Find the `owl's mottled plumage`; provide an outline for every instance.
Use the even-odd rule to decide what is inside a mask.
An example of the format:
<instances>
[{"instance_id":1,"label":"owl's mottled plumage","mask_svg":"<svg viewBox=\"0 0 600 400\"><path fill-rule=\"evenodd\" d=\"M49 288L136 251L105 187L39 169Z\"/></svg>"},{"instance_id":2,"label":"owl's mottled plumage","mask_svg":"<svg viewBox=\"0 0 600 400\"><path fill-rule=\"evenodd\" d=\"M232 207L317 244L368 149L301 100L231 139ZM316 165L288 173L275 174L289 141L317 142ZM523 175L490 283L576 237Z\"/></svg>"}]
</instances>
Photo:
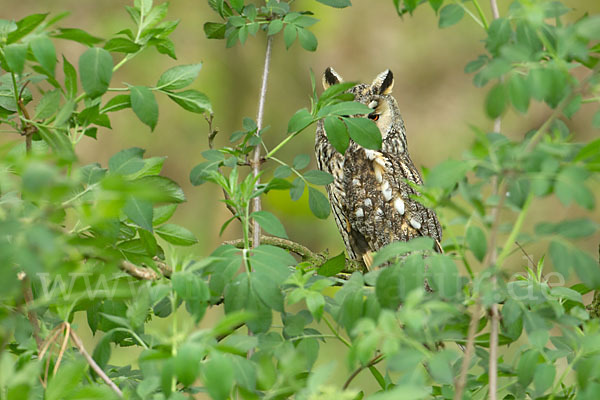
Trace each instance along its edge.
<instances>
[{"instance_id":1,"label":"owl's mottled plumage","mask_svg":"<svg viewBox=\"0 0 600 400\"><path fill-rule=\"evenodd\" d=\"M441 251L441 228L435 213L409 197L420 194L406 182L421 184L422 180L408 153L404 124L396 101L391 95L393 76L389 69L377 76L371 85L359 84L349 90L357 100L374 110L368 117L375 121L382 134L382 149L377 151L366 149L352 141L343 156L328 141L323 122L318 123L315 148L318 168L334 176L334 181L326 187L337 226L342 236L350 259L364 260L366 267L370 266L373 252L394 241L405 241L420 236L430 236L435 240L437 250ZM323 82L325 88L342 81L341 77L329 67L325 72Z\"/></svg>"}]
</instances>

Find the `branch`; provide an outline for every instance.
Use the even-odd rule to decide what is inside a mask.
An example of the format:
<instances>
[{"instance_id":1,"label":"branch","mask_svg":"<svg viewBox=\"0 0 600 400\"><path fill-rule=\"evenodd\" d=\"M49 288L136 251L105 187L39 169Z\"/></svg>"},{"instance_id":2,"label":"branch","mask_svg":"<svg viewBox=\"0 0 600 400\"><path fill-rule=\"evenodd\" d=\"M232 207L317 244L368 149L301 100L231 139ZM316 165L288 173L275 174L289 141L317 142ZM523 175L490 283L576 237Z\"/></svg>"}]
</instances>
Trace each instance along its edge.
<instances>
[{"instance_id":1,"label":"branch","mask_svg":"<svg viewBox=\"0 0 600 400\"><path fill-rule=\"evenodd\" d=\"M119 266L119 268L128 274L135 278L142 280L157 280L161 278L155 271L149 268L145 267L140 267L128 261L123 260ZM157 257L152 258L156 263L157 267L165 277L169 278L174 270L164 262Z\"/></svg>"},{"instance_id":2,"label":"branch","mask_svg":"<svg viewBox=\"0 0 600 400\"><path fill-rule=\"evenodd\" d=\"M272 36L268 36L262 79L257 117L257 134L258 136L263 126L263 120L267 86L267 82L269 73L271 55L272 41ZM260 183L259 175L261 162L260 147L258 144L254 150L250 164L252 168L252 173L256 180L255 185L255 191ZM256 247L260 245L261 234L259 222L253 219L252 238L253 247ZM257 196L252 199L252 208L254 212L261 210L261 200L260 196Z\"/></svg>"},{"instance_id":3,"label":"branch","mask_svg":"<svg viewBox=\"0 0 600 400\"><path fill-rule=\"evenodd\" d=\"M343 385L342 390L346 390L347 389L349 385L356 376L365 369L371 367L375 365L384 359L384 355L380 354L376 356L369 362L369 363L364 366L361 366L352 373Z\"/></svg>"},{"instance_id":4,"label":"branch","mask_svg":"<svg viewBox=\"0 0 600 400\"><path fill-rule=\"evenodd\" d=\"M496 0L490 0L490 3L492 11L493 19L497 19L500 17L498 7Z\"/></svg>"},{"instance_id":5,"label":"branch","mask_svg":"<svg viewBox=\"0 0 600 400\"><path fill-rule=\"evenodd\" d=\"M474 343L479 319L479 315L481 311L481 304L477 300L475 309L472 313L469 325L466 348L465 349L465 353L462 361L460 374L455 384L456 388L454 398L454 400L462 400L464 389L466 385L467 374L472 356L474 351Z\"/></svg>"},{"instance_id":6,"label":"branch","mask_svg":"<svg viewBox=\"0 0 600 400\"><path fill-rule=\"evenodd\" d=\"M27 310L27 317L32 327L33 335L36 342L38 351L40 351L42 347L43 343L40 337L40 330L38 318L37 314L30 306L33 301L33 295L29 279L24 273L22 279L22 286L23 296Z\"/></svg>"},{"instance_id":7,"label":"branch","mask_svg":"<svg viewBox=\"0 0 600 400\"><path fill-rule=\"evenodd\" d=\"M315 253L306 247L298 243L285 239L276 237L261 235L260 238L260 243L271 245L290 251L298 255L302 258L302 261L312 262L321 265L327 260L327 254ZM224 244L232 245L238 248L243 248L244 246L243 239L236 239L238 240L225 241Z\"/></svg>"},{"instance_id":8,"label":"branch","mask_svg":"<svg viewBox=\"0 0 600 400\"><path fill-rule=\"evenodd\" d=\"M122 398L123 394L117 385L113 382L93 359L85 349L80 339L72 329L70 335L75 345L86 360L90 366L94 371L118 396ZM69 324L65 322L65 324Z\"/></svg>"},{"instance_id":9,"label":"branch","mask_svg":"<svg viewBox=\"0 0 600 400\"><path fill-rule=\"evenodd\" d=\"M498 306L495 302L491 307L490 313L491 317L490 345L489 354L490 358L489 363L489 400L497 400L497 381L498 373L497 369L498 349L499 337L498 339L499 331L498 327L499 325L499 317ZM495 282L495 276L493 278Z\"/></svg>"}]
</instances>

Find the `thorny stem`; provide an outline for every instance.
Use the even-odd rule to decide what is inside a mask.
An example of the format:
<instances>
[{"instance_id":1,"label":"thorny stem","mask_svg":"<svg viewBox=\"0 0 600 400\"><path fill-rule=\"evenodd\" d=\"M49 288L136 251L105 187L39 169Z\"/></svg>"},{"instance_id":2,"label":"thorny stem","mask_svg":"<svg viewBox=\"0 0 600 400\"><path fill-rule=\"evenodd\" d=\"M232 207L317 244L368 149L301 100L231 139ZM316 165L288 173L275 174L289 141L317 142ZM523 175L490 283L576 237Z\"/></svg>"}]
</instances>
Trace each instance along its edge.
<instances>
[{"instance_id":1,"label":"thorny stem","mask_svg":"<svg viewBox=\"0 0 600 400\"><path fill-rule=\"evenodd\" d=\"M263 122L267 85L270 64L272 43L272 36L269 36L267 40L267 44L264 64L257 117L257 136L263 127ZM260 172L261 158L260 146L256 146L252 155L251 165L253 176L256 178L255 189L257 189L260 182L258 176ZM253 237L252 244L254 248L260 245L260 239L261 233L259 223L255 220L253 220L252 235ZM260 196L256 196L252 201L254 212L261 210L261 200Z\"/></svg>"}]
</instances>

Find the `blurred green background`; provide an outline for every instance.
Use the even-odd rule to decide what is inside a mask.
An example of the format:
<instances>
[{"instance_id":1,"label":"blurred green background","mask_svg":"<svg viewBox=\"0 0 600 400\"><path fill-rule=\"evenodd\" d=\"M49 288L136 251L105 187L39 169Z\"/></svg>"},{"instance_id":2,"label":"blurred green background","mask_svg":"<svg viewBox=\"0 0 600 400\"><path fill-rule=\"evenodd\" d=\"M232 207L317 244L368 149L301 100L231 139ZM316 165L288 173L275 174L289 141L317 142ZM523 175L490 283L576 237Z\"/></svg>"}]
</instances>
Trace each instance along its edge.
<instances>
[{"instance_id":1,"label":"blurred green background","mask_svg":"<svg viewBox=\"0 0 600 400\"><path fill-rule=\"evenodd\" d=\"M482 53L484 32L468 15L458 25L441 30L437 26L437 17L428 5L420 6L412 16L398 17L390 0L355 0L352 7L340 10L327 7L313 0L299 0L292 3L293 10L311 10L320 21L311 28L320 42L315 53L304 51L297 42L286 51L281 35L275 37L264 123L271 127L264 137L270 148L285 137L287 122L297 109L310 106L310 70L314 70L318 83L325 68L332 65L346 80L370 82L376 74L388 68L395 73L394 91L407 127L410 153L417 166L431 167L448 158L460 159L462 152L471 145L474 136L469 124L491 131L493 123L484 116L483 101L488 88L475 88L463 70L466 63ZM220 131L215 145L227 145L230 133L241 128L242 117L256 118L258 96L266 39L262 32L242 46L226 49L224 41L206 39L201 26L208 21L220 21L220 17L208 7L207 1L173 0L167 19L180 19L180 24L171 37L175 43L178 60L173 60L151 49L135 58L115 74L111 86L116 87L125 82L135 85L153 85L166 68L181 64L203 62L203 68L194 86L208 95L212 102L215 115L214 124ZM190 229L198 236L200 243L191 250L195 255L206 255L224 240L240 237L239 226L232 224L221 238L217 235L220 225L230 217L229 213L220 203L221 191L209 184L194 188L189 182L189 171L202 160L201 152L207 148L207 125L202 116L185 112L164 96L157 96L160 108L159 122L153 134L129 110L113 113L112 131L100 128L97 141L85 136L76 151L83 163L98 161L105 166L110 156L121 149L136 146L147 150L146 156L168 156L163 173L182 185L189 201L179 207L174 220ZM70 0L10 0L0 12L0 18L19 19L31 13L49 12L54 15L64 11L72 13L58 25L64 27L78 27L103 38L132 25L124 7L131 2L112 0L92 1ZM271 193L265 199L265 208L275 213L284 223L291 238L315 250L330 249L330 254L338 254L344 248L331 217L325 221L314 218L308 209L306 194L299 202L290 202L287 192ZM550 112L544 104L533 103L527 118L508 112L503 121L503 132L515 138L540 125ZM586 141L599 134L589 124L595 107L589 104L568 124L577 141ZM564 208L553 198L534 210L530 221L586 214L576 206ZM308 129L279 154L279 158L289 162L299 153L313 154L314 129ZM573 18L600 11L600 2L589 0L565 1L574 10ZM74 65L85 47L72 42L58 41L58 54L64 54ZM489 5L484 1L482 7L491 20ZM501 11L510 5L510 1L499 1ZM598 241L596 236L589 244L590 252ZM267 172L277 166L266 164Z\"/></svg>"},{"instance_id":2,"label":"blurred green background","mask_svg":"<svg viewBox=\"0 0 600 400\"><path fill-rule=\"evenodd\" d=\"M327 7L313 0L299 0L292 3L293 10L311 10L320 21L311 28L320 42L315 53L306 52L296 43L286 51L282 36L275 37L264 122L271 127L264 137L270 149L286 136L287 122L297 109L310 106L310 70L314 70L318 83L325 67L332 66L347 80L370 82L378 73L388 68L393 71L395 78L394 92L405 120L411 156L417 166L431 167L448 158L459 159L475 138L470 124L490 132L494 123L484 116L483 101L488 88L476 88L463 70L466 63L483 53L484 30L467 16L458 25L442 30L437 28L437 17L428 5L420 6L412 16L398 17L390 0L355 0L353 6L342 10ZM259 88L266 40L262 32L242 46L226 49L224 41L206 39L202 27L205 22L221 20L204 1L172 0L168 19L180 19L180 24L171 37L175 43L178 60L173 60L151 49L135 58L115 74L111 87L118 87L124 82L134 85L153 85L163 71L175 65L202 62L204 67L193 87L209 95L215 115L214 124L220 132L216 140L216 146L227 145L230 133L241 128L242 117L256 118ZM112 114L113 130L99 129L98 141L85 137L76 150L82 163L99 162L105 167L111 155L124 148L136 146L147 150L146 156L168 156L163 173L177 181L183 188L189 200L178 208L173 221L193 230L200 243L187 250L197 257L207 255L223 241L240 237L239 225L233 224L219 237L219 228L231 215L220 202L223 194L213 184L192 187L188 177L191 169L202 160L201 152L207 149L207 124L202 116L186 112L164 96L157 96L160 108L159 122L153 133L137 119L130 109ZM17 20L29 14L49 12L54 15L64 11L72 12L58 26L77 27L104 38L133 25L123 7L131 2L112 0L3 0L0 10L0 18ZM332 218L320 221L309 213L306 195L297 202L292 202L287 192L266 195L263 207L276 214L283 222L291 239L318 251L328 248L332 256L344 248ZM531 233L536 222L588 216L600 222L597 209L592 214L574 205L565 208L555 197L540 200L525 223ZM545 104L533 103L526 118L511 111L503 118L502 131L511 137L518 138L541 125L551 112ZM587 141L598 137L599 131L591 128L591 117L598 106L585 104L572 121L566 121L576 141ZM277 156L289 163L299 153L311 154L311 168L315 167L313 152L314 129L309 129L297 138ZM596 0L574 0L563 2L575 10L570 17L579 18L586 12L593 14L600 12L600 3ZM85 47L72 42L58 41L58 54L64 54L74 65ZM600 238L598 234L579 243L590 253L596 254ZM511 260L512 271L522 271L526 262L519 252ZM536 261L542 256L546 247L526 248ZM491 21L489 3L481 1L484 11ZM501 15L511 2L499 0ZM600 192L596 177L594 190L598 200ZM277 166L265 164L268 174ZM213 318L207 318L201 324L210 325ZM446 214L447 223L453 216ZM348 376L343 370L339 377Z\"/></svg>"}]
</instances>

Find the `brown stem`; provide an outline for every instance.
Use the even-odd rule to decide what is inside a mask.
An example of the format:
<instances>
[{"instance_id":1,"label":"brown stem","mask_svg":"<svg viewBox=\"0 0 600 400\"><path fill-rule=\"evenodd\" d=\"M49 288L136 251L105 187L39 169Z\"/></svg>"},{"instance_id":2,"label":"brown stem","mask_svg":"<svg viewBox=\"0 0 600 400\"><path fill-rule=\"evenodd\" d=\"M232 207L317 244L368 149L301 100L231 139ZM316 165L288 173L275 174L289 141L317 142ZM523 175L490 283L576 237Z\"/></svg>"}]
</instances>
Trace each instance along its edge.
<instances>
[{"instance_id":1,"label":"brown stem","mask_svg":"<svg viewBox=\"0 0 600 400\"><path fill-rule=\"evenodd\" d=\"M25 303L27 310L27 317L32 327L33 335L36 342L38 351L42 349L43 342L40 336L40 330L38 318L37 314L31 307L33 300L33 295L29 279L25 275L22 280L22 287L23 295Z\"/></svg>"},{"instance_id":2,"label":"brown stem","mask_svg":"<svg viewBox=\"0 0 600 400\"><path fill-rule=\"evenodd\" d=\"M269 36L267 40L267 44L264 64L257 117L257 135L259 134L263 126L263 120L265 103L268 77L269 73L271 54L272 40L272 36ZM261 161L261 152L260 147L258 144L254 150L252 155L252 159L250 163L252 168L252 173L256 180L255 189L257 189L260 182L259 177ZM252 242L254 248L260 245L261 231L260 226L256 220L253 220L252 231ZM252 210L255 212L261 210L261 196L257 196L252 199Z\"/></svg>"},{"instance_id":3,"label":"brown stem","mask_svg":"<svg viewBox=\"0 0 600 400\"><path fill-rule=\"evenodd\" d=\"M361 372L365 369L369 368L375 365L384 359L384 355L380 354L376 356L369 362L369 363L364 366L361 366L354 371L349 377L344 384L342 388L342 390L346 390L354 378Z\"/></svg>"},{"instance_id":4,"label":"brown stem","mask_svg":"<svg viewBox=\"0 0 600 400\"><path fill-rule=\"evenodd\" d=\"M94 371L119 397L123 397L123 393L119 388L106 374L100 367L93 359L86 350L82 342L72 329L70 335L75 345L86 360L90 366Z\"/></svg>"},{"instance_id":5,"label":"brown stem","mask_svg":"<svg viewBox=\"0 0 600 400\"><path fill-rule=\"evenodd\" d=\"M489 356L490 356L489 367L489 400L497 400L497 382L498 372L497 367L499 335L499 319L498 304L492 304L490 312L491 316L490 347L490 351ZM491 278L495 284L495 276Z\"/></svg>"},{"instance_id":6,"label":"brown stem","mask_svg":"<svg viewBox=\"0 0 600 400\"><path fill-rule=\"evenodd\" d=\"M498 19L500 15L499 16L499 12L497 2L496 0L490 0L491 10L492 8L492 14L494 19Z\"/></svg>"},{"instance_id":7,"label":"brown stem","mask_svg":"<svg viewBox=\"0 0 600 400\"><path fill-rule=\"evenodd\" d=\"M477 331L479 316L481 312L481 304L477 301L470 320L465 351L462 362L460 374L456 382L456 388L454 398L454 400L462 400L464 391L466 384L467 374L472 356L474 351L474 347L475 335Z\"/></svg>"}]
</instances>

